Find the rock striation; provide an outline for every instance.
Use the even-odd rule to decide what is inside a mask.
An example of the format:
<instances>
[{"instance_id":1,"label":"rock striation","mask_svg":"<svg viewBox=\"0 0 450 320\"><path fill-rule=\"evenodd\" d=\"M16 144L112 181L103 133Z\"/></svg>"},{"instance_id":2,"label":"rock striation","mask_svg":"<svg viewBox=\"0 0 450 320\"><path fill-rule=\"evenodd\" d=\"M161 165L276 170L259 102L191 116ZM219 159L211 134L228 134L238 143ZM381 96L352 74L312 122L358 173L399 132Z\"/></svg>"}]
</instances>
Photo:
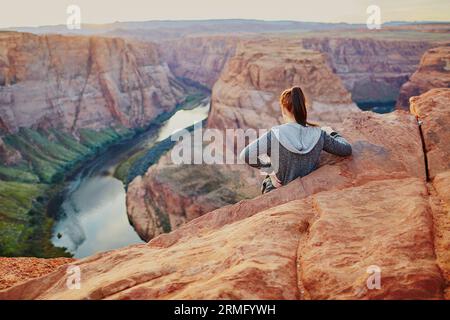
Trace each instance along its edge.
<instances>
[{"instance_id":1,"label":"rock striation","mask_svg":"<svg viewBox=\"0 0 450 320\"><path fill-rule=\"evenodd\" d=\"M424 144L424 148L428 164L429 178L433 179L439 173L450 169L450 148L442 142L450 140L450 128L447 124L450 120L450 114L448 105L449 93L449 89L433 89L420 96L410 98L410 109L412 114L416 115L421 122L421 130Z\"/></svg>"},{"instance_id":2,"label":"rock striation","mask_svg":"<svg viewBox=\"0 0 450 320\"><path fill-rule=\"evenodd\" d=\"M164 41L158 43L158 50L162 59L167 63L171 70L176 76L193 80L206 86L211 89L219 77L228 59L234 55L240 39L239 37L229 36L221 36L187 36L180 39Z\"/></svg>"},{"instance_id":3,"label":"rock striation","mask_svg":"<svg viewBox=\"0 0 450 320\"><path fill-rule=\"evenodd\" d=\"M396 101L401 87L416 70L419 64L421 57L426 50L433 46L429 41L388 40L364 37L358 38L335 37L306 37L300 40L300 45L304 48L321 52L328 56L332 68L341 79L345 86L352 94L353 101L366 103L375 102L389 102Z\"/></svg>"},{"instance_id":4,"label":"rock striation","mask_svg":"<svg viewBox=\"0 0 450 320\"><path fill-rule=\"evenodd\" d=\"M404 83L401 88L399 97L397 101L397 108L402 109L408 109L410 97L420 95L434 88L450 88L450 43L445 46L442 46L430 49L424 54L420 62L420 65L416 72L410 77L408 82Z\"/></svg>"},{"instance_id":5,"label":"rock striation","mask_svg":"<svg viewBox=\"0 0 450 320\"><path fill-rule=\"evenodd\" d=\"M211 110L207 126L211 128L223 129L230 128L268 128L280 122L281 116L279 101L279 96L283 90L294 85L300 85L304 91L310 106L310 117L314 120L322 120L326 113L330 114L341 120L339 115L357 109L349 105L352 103L350 94L328 64L326 56L320 52L303 49L295 42L268 39L248 41L244 43L238 48L235 56L229 60L219 79L214 86L212 92ZM333 112L320 112L321 108L324 104L341 106L334 108Z\"/></svg>"},{"instance_id":6,"label":"rock striation","mask_svg":"<svg viewBox=\"0 0 450 320\"><path fill-rule=\"evenodd\" d=\"M45 35L40 36L24 33L6 32L0 34L0 130L4 133L14 133L21 127L53 127L71 130L82 128L98 129L113 126L138 127L146 124L162 112L173 109L184 97L183 88L169 69L167 65L160 60L156 46L152 44L114 38L75 36Z\"/></svg>"},{"instance_id":7,"label":"rock striation","mask_svg":"<svg viewBox=\"0 0 450 320\"><path fill-rule=\"evenodd\" d=\"M195 89L173 75L166 63L160 59L156 45L149 42L142 42L109 37L87 36L36 35L16 32L0 32L0 230L0 255L10 256L15 255L49 257L64 255L64 249L55 247L50 243L51 219L46 212L47 203L62 186L55 186L71 170L109 145L134 134L137 129L147 127L152 120L160 121L160 114L173 110Z\"/></svg>"}]
</instances>

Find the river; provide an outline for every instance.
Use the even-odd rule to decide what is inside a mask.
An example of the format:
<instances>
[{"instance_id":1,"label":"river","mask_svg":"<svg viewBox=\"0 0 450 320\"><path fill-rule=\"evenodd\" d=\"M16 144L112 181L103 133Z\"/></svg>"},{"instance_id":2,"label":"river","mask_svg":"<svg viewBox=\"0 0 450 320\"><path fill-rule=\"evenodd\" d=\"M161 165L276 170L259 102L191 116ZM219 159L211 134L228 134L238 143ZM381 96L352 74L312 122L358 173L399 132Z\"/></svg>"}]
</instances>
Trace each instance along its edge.
<instances>
[{"instance_id":1,"label":"river","mask_svg":"<svg viewBox=\"0 0 450 320\"><path fill-rule=\"evenodd\" d=\"M173 132L190 126L199 121L203 120L208 116L209 108L209 97L186 110L179 110L161 126L150 129L134 138L115 144L84 165L74 176L69 179L63 192L63 198L59 207L55 209L57 213L53 231L52 242L55 246L64 247L76 258L80 258L104 251L122 247L128 245L142 242L128 221L126 209L126 193L123 183L113 176L115 169L124 159L145 148L150 149L157 143L170 136Z\"/></svg>"}]
</instances>

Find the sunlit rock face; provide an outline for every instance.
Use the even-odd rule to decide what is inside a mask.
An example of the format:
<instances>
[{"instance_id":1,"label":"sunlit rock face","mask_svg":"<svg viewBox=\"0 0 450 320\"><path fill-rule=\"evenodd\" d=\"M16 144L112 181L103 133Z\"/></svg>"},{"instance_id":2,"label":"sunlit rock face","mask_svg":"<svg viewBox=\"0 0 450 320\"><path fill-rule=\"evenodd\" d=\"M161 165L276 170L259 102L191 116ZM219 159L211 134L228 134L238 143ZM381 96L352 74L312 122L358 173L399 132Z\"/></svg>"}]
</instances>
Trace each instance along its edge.
<instances>
[{"instance_id":1,"label":"sunlit rock face","mask_svg":"<svg viewBox=\"0 0 450 320\"><path fill-rule=\"evenodd\" d=\"M433 89L420 96L410 98L410 105L411 113L415 114L421 122L421 126L423 137L425 150L427 158L429 175L431 179L443 171L450 170L450 146L442 142L450 140L450 128L448 124L450 123L450 109L448 103L450 99L450 89Z\"/></svg>"},{"instance_id":2,"label":"sunlit rock face","mask_svg":"<svg viewBox=\"0 0 450 320\"><path fill-rule=\"evenodd\" d=\"M158 236L146 244L133 246L100 254L74 262L82 271L83 283L79 290L67 289L66 266L44 277L32 280L0 292L0 299L290 299L449 299L450 257L449 253L450 235L448 224L450 212L450 169L439 168L435 176L427 182L422 140L415 117L400 110L388 115L380 115L364 112L351 116L344 122L342 132L353 144L353 155L349 158L324 157L322 166L314 172L270 193L207 213L169 233ZM429 116L436 112L442 112L440 102L450 103L450 89L432 90L417 99L415 107L434 129L441 126L439 117ZM450 141L446 135L441 135L436 147L447 150Z\"/></svg>"},{"instance_id":3,"label":"sunlit rock face","mask_svg":"<svg viewBox=\"0 0 450 320\"><path fill-rule=\"evenodd\" d=\"M208 128L268 128L280 122L281 116L279 101L279 97L282 91L295 85L301 86L307 98L310 109L309 117L313 120L320 120L320 105L329 104L337 107L329 114L338 114L356 109L350 107L351 101L350 95L337 75L333 73L325 55L318 52L302 49L297 43L278 40L255 40L247 42L238 48L236 55L230 60L213 88L212 97L212 109L208 121Z\"/></svg>"},{"instance_id":4,"label":"sunlit rock face","mask_svg":"<svg viewBox=\"0 0 450 320\"><path fill-rule=\"evenodd\" d=\"M16 285L31 279L46 275L56 270L59 266L69 264L75 260L71 258L60 258L44 259L29 257L22 257L18 258L14 257L0 257L0 290Z\"/></svg>"},{"instance_id":5,"label":"sunlit rock face","mask_svg":"<svg viewBox=\"0 0 450 320\"><path fill-rule=\"evenodd\" d=\"M71 130L82 128L102 128L117 125L128 127L136 127L144 125L163 111L171 110L183 97L183 90L181 86L174 85L177 81L166 64L162 63L153 44L128 41L117 38L48 35L40 36L24 33L5 32L0 35L0 131L5 132L14 132L20 127L56 127Z\"/></svg>"},{"instance_id":6,"label":"sunlit rock face","mask_svg":"<svg viewBox=\"0 0 450 320\"><path fill-rule=\"evenodd\" d=\"M402 109L409 109L409 98L424 93L433 88L450 88L450 44L447 45L430 49L423 55L418 68L410 78L401 88L399 97L397 103L397 108Z\"/></svg>"},{"instance_id":7,"label":"sunlit rock face","mask_svg":"<svg viewBox=\"0 0 450 320\"><path fill-rule=\"evenodd\" d=\"M298 40L288 39L283 39L283 43L294 42L302 48L319 52L326 55L330 67L341 79L346 89L351 92L353 101L360 102L389 102L396 101L401 87L416 70L424 53L429 49L433 47L432 43L425 41L390 40L359 37L351 38L345 38L338 35L322 35L318 34L313 36L301 35ZM161 55L176 75L193 79L211 88L219 77L225 64L239 49L239 44L247 46L249 36L192 36L179 39L160 42L159 49ZM260 41L267 38L252 36ZM269 50L276 52L269 45ZM419 94L424 92L414 92Z\"/></svg>"}]
</instances>

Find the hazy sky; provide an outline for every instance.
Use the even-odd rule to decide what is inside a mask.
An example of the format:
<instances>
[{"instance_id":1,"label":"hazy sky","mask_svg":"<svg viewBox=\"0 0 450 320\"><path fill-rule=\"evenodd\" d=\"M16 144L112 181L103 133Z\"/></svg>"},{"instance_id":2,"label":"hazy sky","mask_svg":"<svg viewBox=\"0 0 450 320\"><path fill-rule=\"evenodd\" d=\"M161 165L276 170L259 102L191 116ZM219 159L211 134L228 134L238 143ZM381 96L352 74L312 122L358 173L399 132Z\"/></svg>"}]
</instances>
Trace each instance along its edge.
<instances>
[{"instance_id":1,"label":"hazy sky","mask_svg":"<svg viewBox=\"0 0 450 320\"><path fill-rule=\"evenodd\" d=\"M77 4L81 9L82 23L105 23L117 21L127 21L193 19L239 18L275 20L291 20L333 22L365 22L367 18L366 9L370 4L380 5L382 22L397 20L413 21L418 20L431 20L450 21L450 0L282 0L126 0L122 1L112 0L0 0L0 27L65 24L67 18L66 9L69 4Z\"/></svg>"}]
</instances>

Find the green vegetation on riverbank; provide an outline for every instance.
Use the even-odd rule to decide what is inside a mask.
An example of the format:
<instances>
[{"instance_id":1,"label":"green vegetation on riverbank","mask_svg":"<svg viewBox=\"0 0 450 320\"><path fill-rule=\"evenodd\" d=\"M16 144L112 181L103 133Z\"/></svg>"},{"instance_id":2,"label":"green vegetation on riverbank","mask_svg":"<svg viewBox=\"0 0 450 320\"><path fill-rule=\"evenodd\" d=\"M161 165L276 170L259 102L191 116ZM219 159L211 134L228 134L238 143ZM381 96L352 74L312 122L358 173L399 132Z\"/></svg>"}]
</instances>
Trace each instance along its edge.
<instances>
[{"instance_id":1,"label":"green vegetation on riverbank","mask_svg":"<svg viewBox=\"0 0 450 320\"><path fill-rule=\"evenodd\" d=\"M82 162L88 159L107 146L122 139L132 135L135 131L124 128L109 128L101 130L81 129L77 138L69 133L57 129L39 130L21 128L17 133L2 137L7 149L19 151L21 156L14 164L0 166L0 256L28 256L45 257L68 256L64 249L54 247L50 241L53 219L46 214L48 201L59 192L63 185L64 176L75 169Z\"/></svg>"},{"instance_id":2,"label":"green vegetation on riverbank","mask_svg":"<svg viewBox=\"0 0 450 320\"><path fill-rule=\"evenodd\" d=\"M120 180L126 185L127 181L128 174L134 163L140 159L146 154L147 150L143 149L142 149L120 163L116 168L114 173L114 177Z\"/></svg>"},{"instance_id":3,"label":"green vegetation on riverbank","mask_svg":"<svg viewBox=\"0 0 450 320\"><path fill-rule=\"evenodd\" d=\"M114 127L97 130L83 128L73 134L64 130L52 129L39 129L21 128L17 133L1 136L0 142L0 256L23 256L46 257L69 256L64 248L55 248L51 242L53 221L55 217L51 216L52 208L59 208L65 177L73 174L87 161L112 144L131 138L151 128L156 128L173 115L177 110L192 108L209 94L209 90L203 86L187 79L180 79L187 98L171 112L163 112L144 128L129 129L122 127ZM129 169L136 160L141 159L147 150L142 150L123 162L116 172L123 180L127 178Z\"/></svg>"},{"instance_id":4,"label":"green vegetation on riverbank","mask_svg":"<svg viewBox=\"0 0 450 320\"><path fill-rule=\"evenodd\" d=\"M169 138L162 141L157 142L142 149L138 149L136 152L126 159L124 159L116 168L113 176L122 181L126 186L136 176L144 173L147 168L158 161L161 156L171 148L172 148L174 143ZM190 110L196 107L208 96L209 92L201 91L187 96L185 100L176 107L173 111L162 114L153 121L151 125L160 125L174 115L178 110Z\"/></svg>"}]
</instances>

